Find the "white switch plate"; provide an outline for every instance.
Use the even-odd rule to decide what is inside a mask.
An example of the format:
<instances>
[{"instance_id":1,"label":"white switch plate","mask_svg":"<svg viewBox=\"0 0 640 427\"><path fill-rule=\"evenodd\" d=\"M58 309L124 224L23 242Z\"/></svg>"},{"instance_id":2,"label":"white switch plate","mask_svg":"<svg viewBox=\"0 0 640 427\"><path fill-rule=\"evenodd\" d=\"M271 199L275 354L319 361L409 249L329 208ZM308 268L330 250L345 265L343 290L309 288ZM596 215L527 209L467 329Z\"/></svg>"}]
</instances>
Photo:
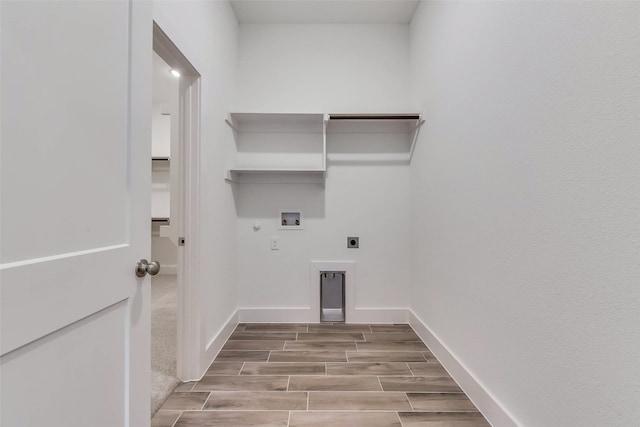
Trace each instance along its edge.
<instances>
[{"instance_id":1,"label":"white switch plate","mask_svg":"<svg viewBox=\"0 0 640 427\"><path fill-rule=\"evenodd\" d=\"M279 250L279 239L276 237L271 237L271 250Z\"/></svg>"}]
</instances>

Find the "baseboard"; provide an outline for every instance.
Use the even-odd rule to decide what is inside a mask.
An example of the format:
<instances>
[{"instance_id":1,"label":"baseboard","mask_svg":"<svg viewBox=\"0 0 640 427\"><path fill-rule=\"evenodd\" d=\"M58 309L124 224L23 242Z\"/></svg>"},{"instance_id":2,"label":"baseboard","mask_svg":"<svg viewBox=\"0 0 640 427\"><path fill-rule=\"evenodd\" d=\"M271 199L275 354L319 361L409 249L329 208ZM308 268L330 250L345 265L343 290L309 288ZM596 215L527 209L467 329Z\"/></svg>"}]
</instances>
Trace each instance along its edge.
<instances>
[{"instance_id":1,"label":"baseboard","mask_svg":"<svg viewBox=\"0 0 640 427\"><path fill-rule=\"evenodd\" d=\"M515 421L515 419L466 367L459 360L449 349L411 309L407 309L408 315L409 323L415 331L426 344L436 357L485 417L493 426L508 427L521 425Z\"/></svg>"},{"instance_id":2,"label":"baseboard","mask_svg":"<svg viewBox=\"0 0 640 427\"><path fill-rule=\"evenodd\" d=\"M312 323L311 316L310 318L311 310L308 308L240 308L238 311L238 318L240 323Z\"/></svg>"},{"instance_id":3,"label":"baseboard","mask_svg":"<svg viewBox=\"0 0 640 427\"><path fill-rule=\"evenodd\" d=\"M220 351L235 329L238 323L238 310L236 310L229 318L225 324L208 344L202 357L201 362L201 374L198 380L202 378L211 364L217 356Z\"/></svg>"},{"instance_id":4,"label":"baseboard","mask_svg":"<svg viewBox=\"0 0 640 427\"><path fill-rule=\"evenodd\" d=\"M404 323L408 323L408 314L407 309L401 308L356 308L350 313L352 317L347 319L347 323L374 323L383 324Z\"/></svg>"},{"instance_id":5,"label":"baseboard","mask_svg":"<svg viewBox=\"0 0 640 427\"><path fill-rule=\"evenodd\" d=\"M319 313L315 313L311 308L240 308L238 311L238 321L244 323L318 323ZM347 323L408 323L408 313L406 309L402 308L356 308L347 314Z\"/></svg>"}]
</instances>

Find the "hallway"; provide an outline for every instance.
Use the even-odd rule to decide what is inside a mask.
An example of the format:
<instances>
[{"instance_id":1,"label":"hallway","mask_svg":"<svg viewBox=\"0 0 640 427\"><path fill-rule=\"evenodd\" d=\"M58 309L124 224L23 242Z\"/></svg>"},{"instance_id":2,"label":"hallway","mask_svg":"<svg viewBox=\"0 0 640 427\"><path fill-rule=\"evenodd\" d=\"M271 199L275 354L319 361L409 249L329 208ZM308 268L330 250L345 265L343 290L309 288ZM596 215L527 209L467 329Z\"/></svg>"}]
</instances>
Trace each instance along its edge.
<instances>
[{"instance_id":1,"label":"hallway","mask_svg":"<svg viewBox=\"0 0 640 427\"><path fill-rule=\"evenodd\" d=\"M489 425L409 325L322 324L239 324L201 381L180 385L164 404L152 420L152 427L221 426L273 426L306 427L341 426L358 427L459 426L472 427Z\"/></svg>"}]
</instances>

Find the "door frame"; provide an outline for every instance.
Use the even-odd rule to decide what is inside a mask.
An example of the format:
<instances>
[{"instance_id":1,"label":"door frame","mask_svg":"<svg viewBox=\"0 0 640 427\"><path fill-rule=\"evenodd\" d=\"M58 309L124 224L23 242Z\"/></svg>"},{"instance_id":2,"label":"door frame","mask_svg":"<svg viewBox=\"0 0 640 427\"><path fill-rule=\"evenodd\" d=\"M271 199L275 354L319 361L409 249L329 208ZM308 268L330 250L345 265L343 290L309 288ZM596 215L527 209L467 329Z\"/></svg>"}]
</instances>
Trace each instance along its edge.
<instances>
[{"instance_id":1,"label":"door frame","mask_svg":"<svg viewBox=\"0 0 640 427\"><path fill-rule=\"evenodd\" d=\"M168 65L181 73L179 88L178 117L179 129L178 133L180 153L178 162L171 162L171 168L178 168L179 179L181 190L180 195L177 230L178 235L185 238L184 246L178 246L177 275L177 375L180 380L189 381L199 378L199 350L202 339L201 334L198 290L199 276L198 268L199 262L199 240L200 218L199 212L200 174L199 152L200 148L200 124L201 88L200 73L177 47L154 19L153 26L153 49Z\"/></svg>"}]
</instances>

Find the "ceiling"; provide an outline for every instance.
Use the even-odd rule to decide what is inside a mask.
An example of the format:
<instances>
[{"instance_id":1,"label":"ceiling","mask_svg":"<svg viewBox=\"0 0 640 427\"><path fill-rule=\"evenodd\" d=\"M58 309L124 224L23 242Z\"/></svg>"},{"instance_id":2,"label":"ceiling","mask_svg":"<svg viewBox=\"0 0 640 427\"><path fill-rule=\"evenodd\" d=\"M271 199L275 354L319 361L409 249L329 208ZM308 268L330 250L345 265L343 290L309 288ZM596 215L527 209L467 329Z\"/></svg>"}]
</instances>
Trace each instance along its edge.
<instances>
[{"instance_id":1,"label":"ceiling","mask_svg":"<svg viewBox=\"0 0 640 427\"><path fill-rule=\"evenodd\" d=\"M153 98L152 96L153 103L169 103L173 98L178 96L178 91L179 79L170 74L171 67L153 51Z\"/></svg>"},{"instance_id":2,"label":"ceiling","mask_svg":"<svg viewBox=\"0 0 640 427\"><path fill-rule=\"evenodd\" d=\"M231 4L239 23L278 23L301 24L349 23L362 24L406 24L410 23L420 0L230 0Z\"/></svg>"}]
</instances>

